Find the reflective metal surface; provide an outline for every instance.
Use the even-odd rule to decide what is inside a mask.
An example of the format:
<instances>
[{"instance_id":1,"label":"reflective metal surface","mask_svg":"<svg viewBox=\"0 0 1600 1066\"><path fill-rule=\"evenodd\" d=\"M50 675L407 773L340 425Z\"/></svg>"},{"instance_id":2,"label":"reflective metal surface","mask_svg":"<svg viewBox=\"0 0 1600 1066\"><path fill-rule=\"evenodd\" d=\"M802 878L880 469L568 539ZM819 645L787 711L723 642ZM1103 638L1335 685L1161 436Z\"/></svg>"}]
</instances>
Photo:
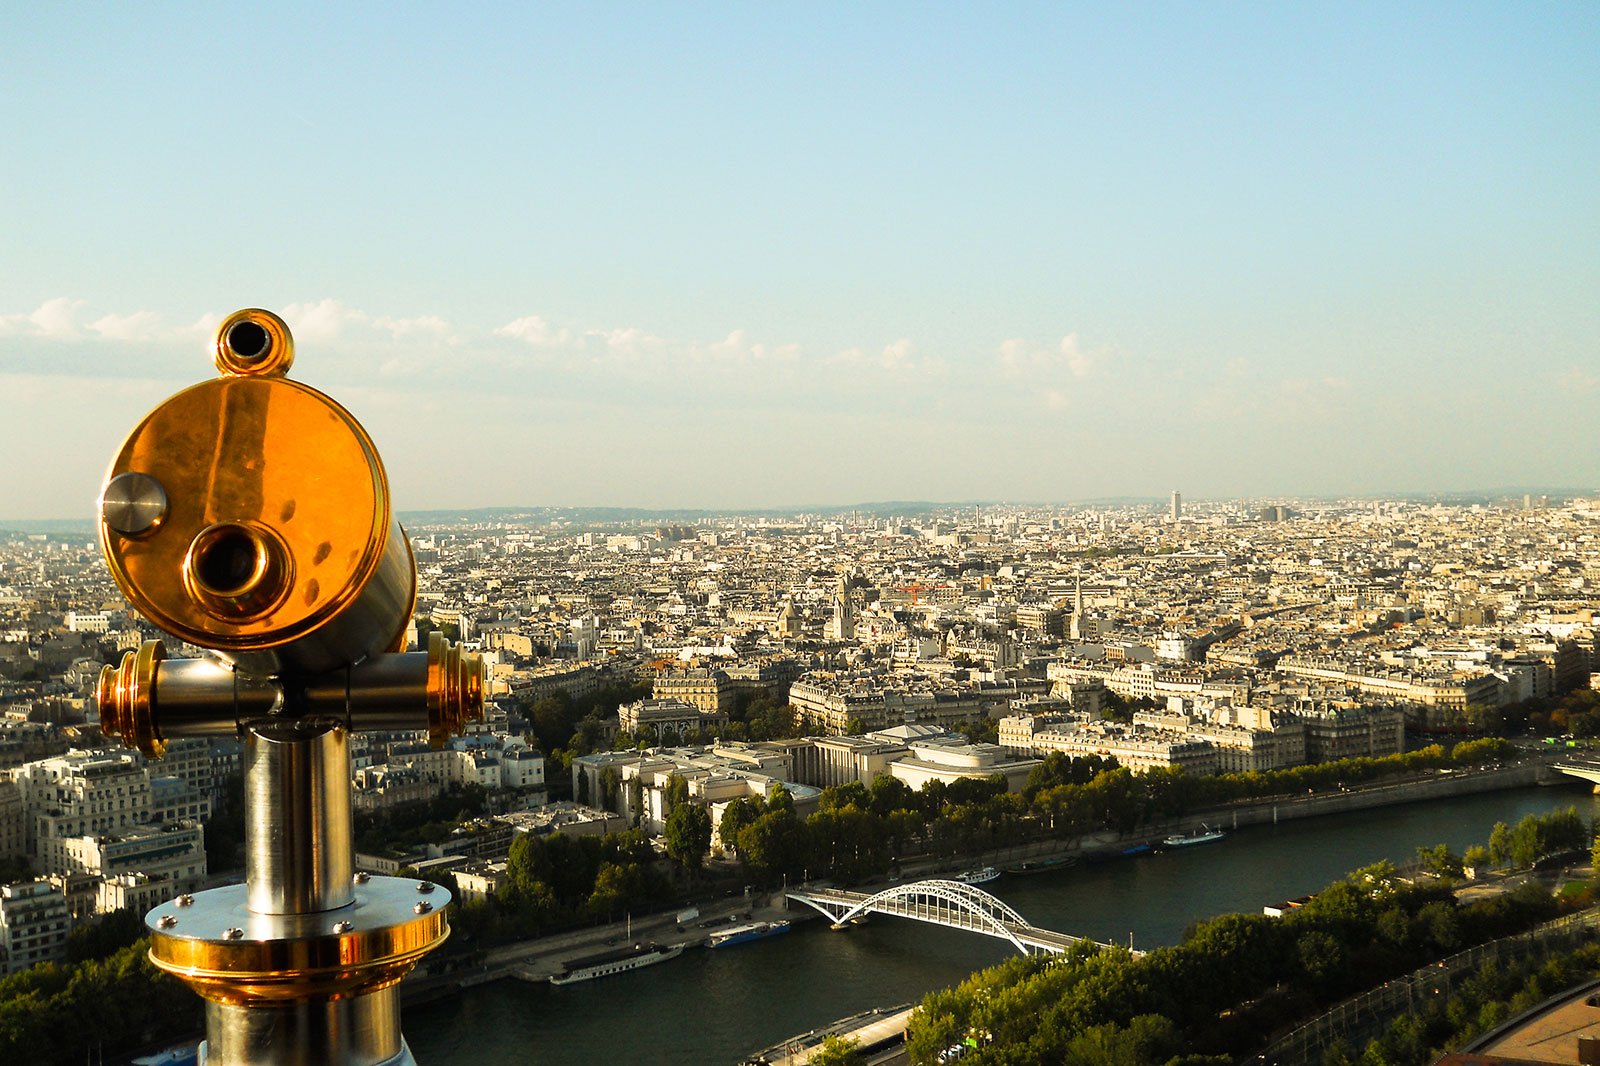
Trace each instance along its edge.
<instances>
[{"instance_id":1,"label":"reflective metal surface","mask_svg":"<svg viewBox=\"0 0 1600 1066\"><path fill-rule=\"evenodd\" d=\"M378 652L397 650L414 603L415 581L409 546L391 514L385 473L370 438L346 410L317 390L280 376L228 376L194 386L164 401L135 428L112 463L107 486L133 471L163 485L168 507L159 526L132 537L101 517L100 541L113 575L134 607L164 630L208 648L255 675L327 671Z\"/></svg>"},{"instance_id":2,"label":"reflective metal surface","mask_svg":"<svg viewBox=\"0 0 1600 1066\"><path fill-rule=\"evenodd\" d=\"M263 914L301 914L341 908L353 900L353 828L349 781L351 771L348 734L340 721L321 717L293 719L280 717L254 720L246 730L244 750L246 868L250 910Z\"/></svg>"},{"instance_id":3,"label":"reflective metal surface","mask_svg":"<svg viewBox=\"0 0 1600 1066\"><path fill-rule=\"evenodd\" d=\"M445 909L452 897L444 887L402 878L372 877L355 888L351 904L339 909L305 914L264 914L252 909L248 886L235 885L194 894L187 905L171 900L146 914L146 925L152 932L151 958L158 966L185 979L210 999L239 1002L349 993L395 982L424 954L448 937ZM425 901L430 907L419 915L415 905ZM235 938L222 935L233 928L241 931Z\"/></svg>"},{"instance_id":4,"label":"reflective metal surface","mask_svg":"<svg viewBox=\"0 0 1600 1066\"><path fill-rule=\"evenodd\" d=\"M120 738L125 745L138 749L148 757L160 758L165 747L156 730L153 707L156 678L160 663L165 657L165 647L161 641L147 641L135 652L126 653L119 667L104 666L98 678L96 696L102 730L106 735Z\"/></svg>"},{"instance_id":5,"label":"reflective metal surface","mask_svg":"<svg viewBox=\"0 0 1600 1066\"><path fill-rule=\"evenodd\" d=\"M168 660L162 641L149 641L102 671L96 693L103 732L158 758L170 736L244 735L246 884L178 897L149 912L153 962L184 980L208 1002L204 1062L237 1066L374 1066L411 1061L401 1035L396 984L421 956L446 939L448 892L430 883L353 875L349 733L354 726L426 730L436 746L482 712L485 686L482 658L433 634L426 652L400 655L416 595L415 562L404 533L393 517L385 472L367 432L332 398L286 377L295 355L289 327L271 312L246 308L222 322L212 356L222 376L171 396L136 425L110 466L101 497L99 539L112 574L135 609L167 632L214 652L218 659Z\"/></svg>"},{"instance_id":6,"label":"reflective metal surface","mask_svg":"<svg viewBox=\"0 0 1600 1066\"><path fill-rule=\"evenodd\" d=\"M245 673L213 659L167 660L162 641L148 641L136 652L126 652L120 665L103 667L96 692L103 732L152 757L160 757L165 741L174 737L233 735L243 720L280 713L292 718L317 715L337 717L354 730L427 730L436 748L471 721L482 719L485 683L483 658L431 632L427 652L376 655L352 667L308 677L294 676L267 679Z\"/></svg>"},{"instance_id":7,"label":"reflective metal surface","mask_svg":"<svg viewBox=\"0 0 1600 1066\"><path fill-rule=\"evenodd\" d=\"M380 1064L403 1066L415 1062L400 1035L398 989L388 987L358 996L338 999L243 1006L209 1001L206 1006L207 1039L202 1062L206 1066L373 1066Z\"/></svg>"},{"instance_id":8,"label":"reflective metal surface","mask_svg":"<svg viewBox=\"0 0 1600 1066\"><path fill-rule=\"evenodd\" d=\"M218 370L224 374L247 375L283 375L291 368L294 357L294 347L291 333L285 322L272 312L257 308L239 310L223 320L217 329L214 345L214 361Z\"/></svg>"},{"instance_id":9,"label":"reflective metal surface","mask_svg":"<svg viewBox=\"0 0 1600 1066\"><path fill-rule=\"evenodd\" d=\"M146 474L135 471L128 471L113 477L102 490L100 501L101 518L107 527L124 536L140 536L153 531L164 519L167 513L168 503L165 491L160 482Z\"/></svg>"}]
</instances>

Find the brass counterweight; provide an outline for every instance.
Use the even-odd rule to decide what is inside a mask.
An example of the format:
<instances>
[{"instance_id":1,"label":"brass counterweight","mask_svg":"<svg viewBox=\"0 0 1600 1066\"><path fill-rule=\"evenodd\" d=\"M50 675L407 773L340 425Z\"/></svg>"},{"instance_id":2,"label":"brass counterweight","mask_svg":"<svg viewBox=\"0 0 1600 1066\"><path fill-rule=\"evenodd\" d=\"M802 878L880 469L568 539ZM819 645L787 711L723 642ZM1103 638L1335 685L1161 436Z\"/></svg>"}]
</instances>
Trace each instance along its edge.
<instances>
[{"instance_id":1,"label":"brass counterweight","mask_svg":"<svg viewBox=\"0 0 1600 1066\"><path fill-rule=\"evenodd\" d=\"M212 1066L405 1063L411 1059L400 1034L396 982L449 933L443 910L450 893L429 883L354 873L348 732L360 728L425 731L436 748L482 714L485 691L482 657L431 633L427 651L402 652L417 591L410 544L392 512L386 475L372 440L350 413L322 392L285 377L295 354L288 325L271 312L247 308L222 322L212 354L220 376L170 396L136 426L112 461L101 495L99 540L110 570L133 607L165 632L212 652L215 657L168 659L164 642L154 639L102 671L97 691L102 731L158 759L171 737L239 734L245 742L247 883L174 898L148 914L155 963L186 981L207 1000L207 1062Z\"/></svg>"}]
</instances>

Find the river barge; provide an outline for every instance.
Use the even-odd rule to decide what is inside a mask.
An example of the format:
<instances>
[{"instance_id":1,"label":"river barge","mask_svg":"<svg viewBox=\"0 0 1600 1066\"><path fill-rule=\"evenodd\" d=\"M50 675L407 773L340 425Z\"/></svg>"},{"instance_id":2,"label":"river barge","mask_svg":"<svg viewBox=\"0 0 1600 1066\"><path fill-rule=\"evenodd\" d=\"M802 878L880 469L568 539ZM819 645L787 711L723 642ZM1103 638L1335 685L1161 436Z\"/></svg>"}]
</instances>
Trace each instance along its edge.
<instances>
[{"instance_id":1,"label":"river barge","mask_svg":"<svg viewBox=\"0 0 1600 1066\"><path fill-rule=\"evenodd\" d=\"M683 945L665 946L650 943L621 948L569 960L563 964L563 973L549 977L551 985L566 985L631 971L675 958L683 952Z\"/></svg>"},{"instance_id":2,"label":"river barge","mask_svg":"<svg viewBox=\"0 0 1600 1066\"><path fill-rule=\"evenodd\" d=\"M969 885L976 885L985 884L998 879L1001 875L1000 871L992 866L986 866L981 868L958 873L952 876L950 880Z\"/></svg>"},{"instance_id":3,"label":"river barge","mask_svg":"<svg viewBox=\"0 0 1600 1066\"><path fill-rule=\"evenodd\" d=\"M786 919L773 922L754 922L728 927L712 933L707 937L706 946L714 949L732 946L789 932L792 924Z\"/></svg>"},{"instance_id":4,"label":"river barge","mask_svg":"<svg viewBox=\"0 0 1600 1066\"><path fill-rule=\"evenodd\" d=\"M1163 843L1164 847L1184 847L1216 842L1224 838L1225 832L1220 829L1212 829L1203 825L1198 829L1187 833L1170 835L1164 838Z\"/></svg>"}]
</instances>

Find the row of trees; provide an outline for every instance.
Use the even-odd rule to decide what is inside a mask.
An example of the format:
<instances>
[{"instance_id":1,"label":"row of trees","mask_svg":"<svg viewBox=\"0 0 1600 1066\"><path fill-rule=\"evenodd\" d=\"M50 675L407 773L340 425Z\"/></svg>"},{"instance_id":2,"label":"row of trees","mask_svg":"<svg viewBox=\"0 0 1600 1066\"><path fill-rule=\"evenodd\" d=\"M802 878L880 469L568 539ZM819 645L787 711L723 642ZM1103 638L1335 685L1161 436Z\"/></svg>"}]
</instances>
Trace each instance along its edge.
<instances>
[{"instance_id":1,"label":"row of trees","mask_svg":"<svg viewBox=\"0 0 1600 1066\"><path fill-rule=\"evenodd\" d=\"M1548 957L1510 961L1486 959L1474 973L1453 984L1447 997L1429 997L1416 1005L1416 1010L1397 1016L1384 1032L1358 1051L1347 1042L1336 1043L1322 1058L1329 1066L1352 1066L1374 1062L1403 1066L1427 1066L1448 1051L1459 1050L1475 1037L1528 1010L1553 995L1600 975L1600 945L1586 945Z\"/></svg>"},{"instance_id":2,"label":"row of trees","mask_svg":"<svg viewBox=\"0 0 1600 1066\"><path fill-rule=\"evenodd\" d=\"M1574 690L1559 697L1534 703L1527 714L1528 723L1537 734L1546 736L1569 734L1578 737L1600 737L1600 690L1583 688Z\"/></svg>"},{"instance_id":3,"label":"row of trees","mask_svg":"<svg viewBox=\"0 0 1600 1066\"><path fill-rule=\"evenodd\" d=\"M786 794L730 803L718 828L723 847L735 850L753 882L770 885L783 878L826 877L850 883L888 873L897 858L915 854L957 856L1043 838L1075 842L1086 834L1108 829L1123 833L1228 802L1284 795L1436 769L1470 765L1507 756L1508 742L1490 738L1462 742L1449 752L1437 745L1404 755L1358 759L1264 773L1194 777L1177 770L1133 774L1110 758L1048 755L1019 793L1008 793L1003 777L931 783L916 793L894 778L883 775L870 786L854 783L824 789L817 812L804 821L796 816Z\"/></svg>"},{"instance_id":4,"label":"row of trees","mask_svg":"<svg viewBox=\"0 0 1600 1066\"><path fill-rule=\"evenodd\" d=\"M1398 877L1392 864L1384 863L1356 871L1317 894L1308 905L1281 919L1235 913L1200 923L1182 944L1137 957L1120 949L1085 948L1057 958L1018 958L975 974L956 988L933 992L923 1000L911 1026L911 1061L930 1065L948 1047L966 1042L976 1046L964 1060L977 1066L1114 1062L1131 1064L1227 1062L1260 1046L1265 1036L1348 995L1472 944L1517 932L1556 914L1557 902L1537 884L1489 901L1460 905L1446 888L1417 886Z\"/></svg>"},{"instance_id":5,"label":"row of trees","mask_svg":"<svg viewBox=\"0 0 1600 1066\"><path fill-rule=\"evenodd\" d=\"M603 836L548 835L522 834L513 842L507 862L507 882L496 899L462 905L456 914L459 948L476 947L535 936L589 922L615 921L628 912L646 909L670 897L672 888L657 864L655 851L641 830Z\"/></svg>"},{"instance_id":6,"label":"row of trees","mask_svg":"<svg viewBox=\"0 0 1600 1066\"><path fill-rule=\"evenodd\" d=\"M609 686L577 700L563 690L521 703L520 708L539 749L546 753L548 769L547 780L552 798L570 798L568 774L573 757L608 748L613 731L601 716L608 716L614 721L617 706L650 696L651 687L648 681Z\"/></svg>"}]
</instances>

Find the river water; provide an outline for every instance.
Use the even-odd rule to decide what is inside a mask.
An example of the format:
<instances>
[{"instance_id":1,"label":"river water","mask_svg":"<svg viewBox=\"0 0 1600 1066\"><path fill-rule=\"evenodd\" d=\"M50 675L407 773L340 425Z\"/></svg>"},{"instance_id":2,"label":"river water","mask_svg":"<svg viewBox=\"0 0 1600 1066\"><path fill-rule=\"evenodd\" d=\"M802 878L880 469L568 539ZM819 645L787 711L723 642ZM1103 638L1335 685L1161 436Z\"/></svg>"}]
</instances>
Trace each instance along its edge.
<instances>
[{"instance_id":1,"label":"river water","mask_svg":"<svg viewBox=\"0 0 1600 1066\"><path fill-rule=\"evenodd\" d=\"M787 935L716 951L690 950L677 959L628 974L561 988L506 980L406 1010L405 1032L418 1061L426 1066L493 1064L584 1066L605 1062L731 1066L753 1051L858 1011L907 1002L1007 957L1014 949L995 938L878 916L864 925L837 932L821 921L802 923ZM1196 919L1233 911L1259 913L1261 906L1306 894L1358 867L1381 859L1408 860L1419 847L1445 842L1457 850L1486 841L1493 823L1574 806L1586 820L1600 812L1587 784L1508 791L1239 829L1222 842L1028 877L1004 877L985 886L1037 926L1147 948L1173 944Z\"/></svg>"}]
</instances>

